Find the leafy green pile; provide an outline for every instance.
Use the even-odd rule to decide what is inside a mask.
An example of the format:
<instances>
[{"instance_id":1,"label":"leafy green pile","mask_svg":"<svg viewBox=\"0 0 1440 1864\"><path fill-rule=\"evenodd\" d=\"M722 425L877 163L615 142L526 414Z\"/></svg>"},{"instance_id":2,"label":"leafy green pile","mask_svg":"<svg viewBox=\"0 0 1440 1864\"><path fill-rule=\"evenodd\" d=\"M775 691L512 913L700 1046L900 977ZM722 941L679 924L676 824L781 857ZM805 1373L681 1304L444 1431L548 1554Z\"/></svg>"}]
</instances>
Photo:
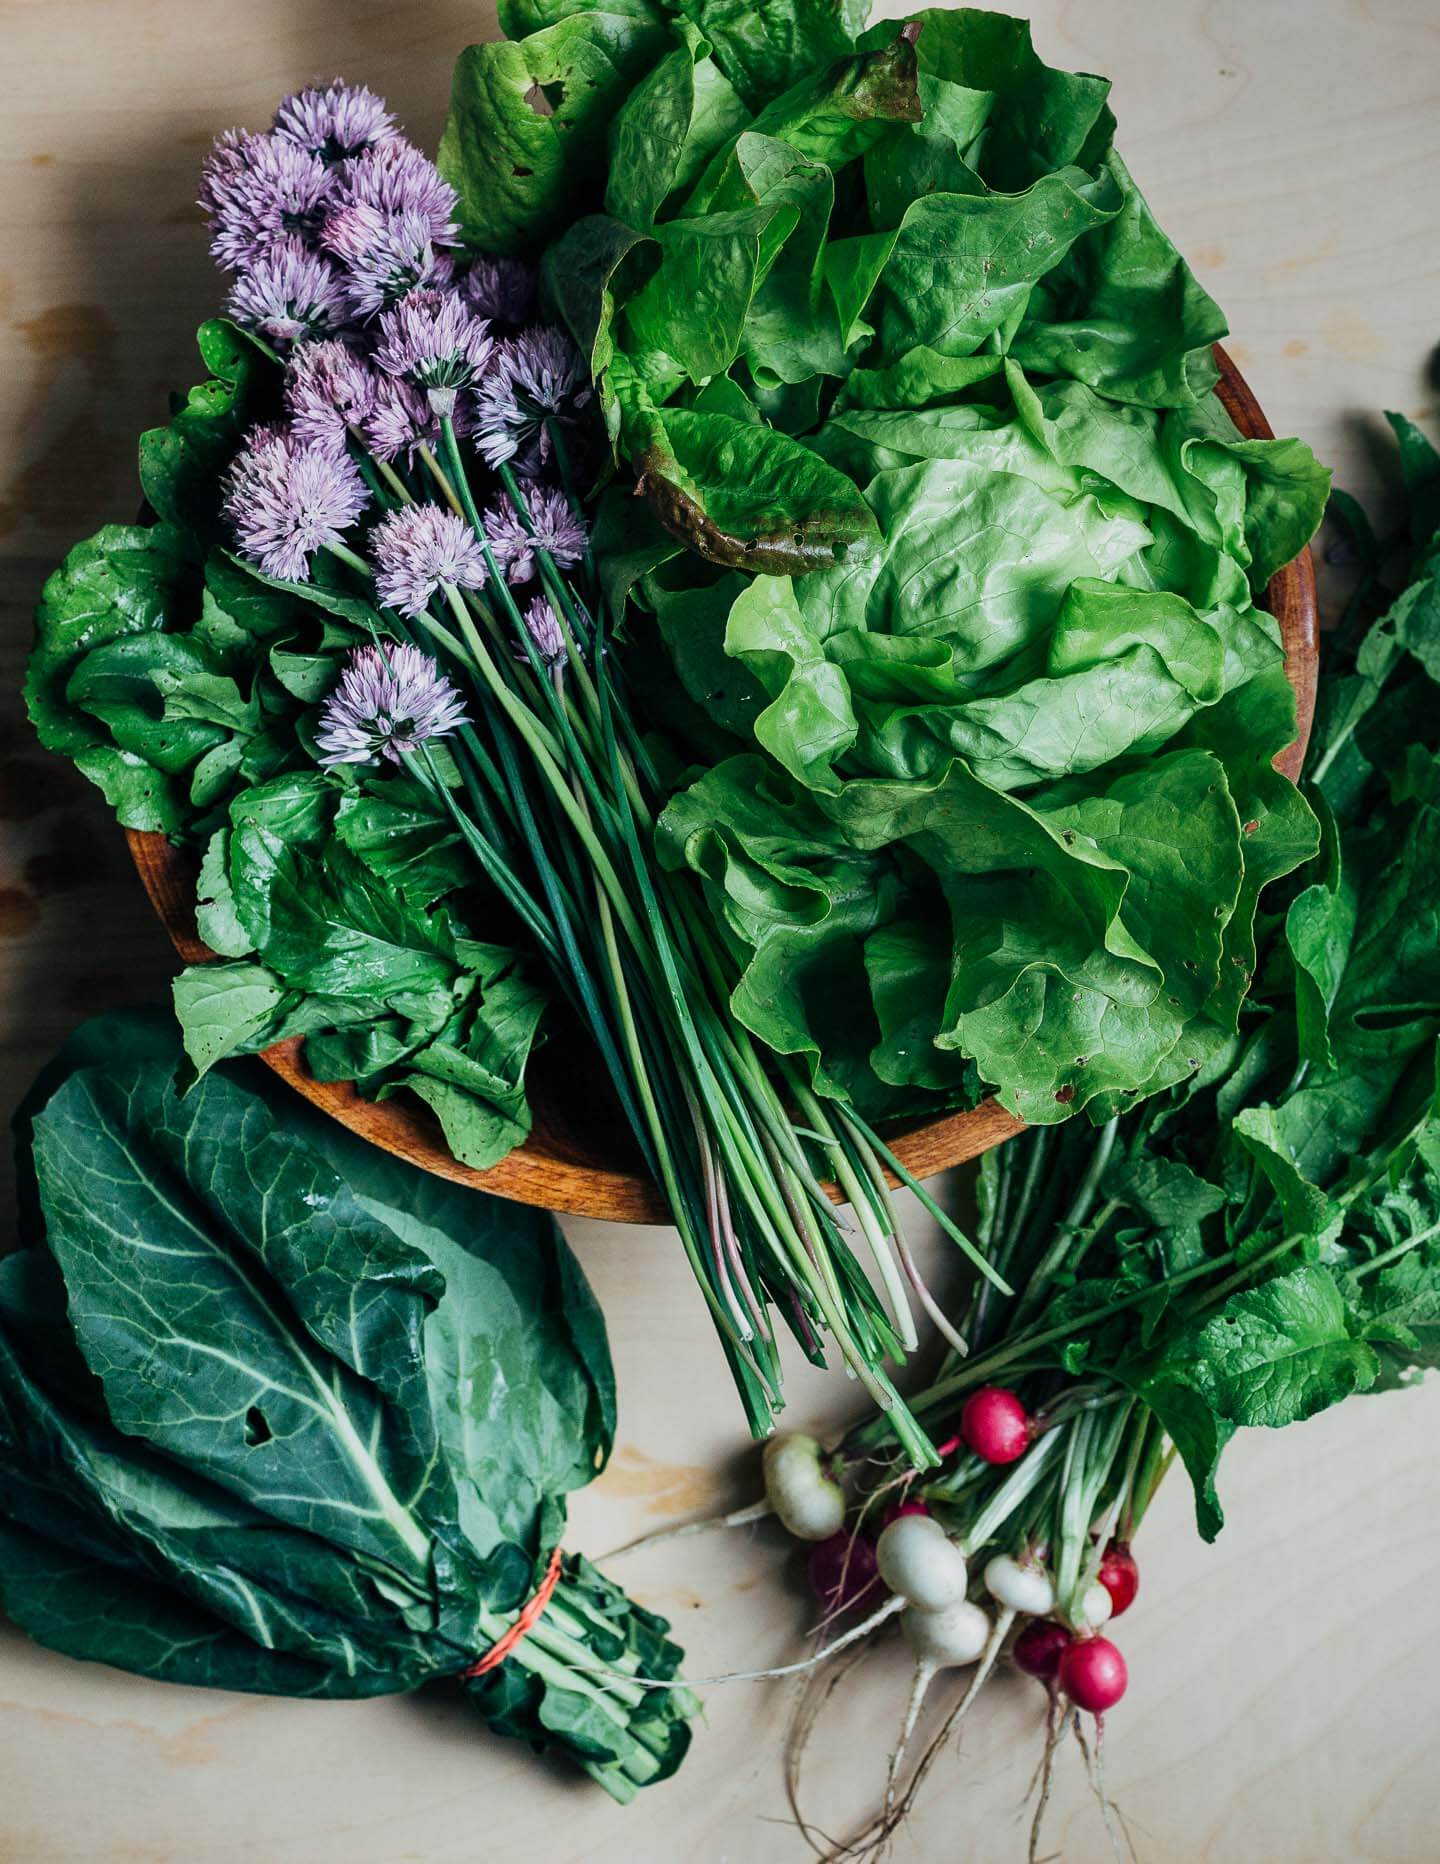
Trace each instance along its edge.
<instances>
[{"instance_id":1,"label":"leafy green pile","mask_svg":"<svg viewBox=\"0 0 1440 1864\"><path fill-rule=\"evenodd\" d=\"M457 1676L492 1646L536 1588L565 1526L565 1496L602 1468L614 1438L614 1382L601 1316L551 1218L471 1194L397 1163L311 1113L254 1065L213 1073L182 1098L173 1084L180 1053L170 1021L134 1013L87 1024L42 1078L20 1116L21 1247L0 1261L0 1607L48 1647L172 1681L293 1696L368 1697ZM618 1799L674 1771L688 1747L690 1696L625 1680L673 1678L679 1658L663 1624L574 1555L542 1616L502 1665L464 1685L479 1714L496 1730L567 1751Z\"/></svg>"},{"instance_id":2,"label":"leafy green pile","mask_svg":"<svg viewBox=\"0 0 1440 1864\"><path fill-rule=\"evenodd\" d=\"M1167 1438L1192 1475L1200 1530L1210 1540L1223 1524L1214 1481L1221 1452L1239 1426L1286 1426L1358 1392L1386 1390L1440 1364L1440 653L1440 454L1410 422L1392 414L1412 515L1400 552L1403 586L1385 607L1386 550L1351 500L1336 499L1357 540L1361 581L1328 658L1304 788L1324 825L1320 849L1262 914L1258 969L1236 1035L1188 1082L1126 1120L1026 1135L985 1162L986 1239L1021 1296L1009 1311L987 1292L971 1315L980 1350L913 1404L933 1422L965 1389L994 1377L1018 1384L1032 1410L1053 1412L1078 1390L1103 1394L1108 1416L1078 1415L1066 1430L1089 1433L1084 1451L1060 1456L1006 1524L1005 1536L1077 1545L1072 1572L1084 1578L1078 1540L1115 1506L1132 1526L1153 1488ZM931 1491L970 1518L985 1493L969 1458ZM861 1433L862 1445L885 1437L880 1418Z\"/></svg>"},{"instance_id":3,"label":"leafy green pile","mask_svg":"<svg viewBox=\"0 0 1440 1864\"><path fill-rule=\"evenodd\" d=\"M599 536L613 600L628 594L633 659L664 643L652 695L700 765L660 825L662 857L701 874L743 962L735 1012L772 1050L804 1057L820 1090L849 1096L868 1118L974 1100L985 1083L1032 1122L1123 1104L1193 1073L1229 1038L1251 964L1257 895L1312 850L1314 822L1270 760L1295 734L1276 626L1255 601L1319 523L1328 477L1299 442L1242 440L1213 392L1223 317L1156 224L1113 145L1106 81L1044 66L1023 22L961 8L859 32L853 9L807 0L749 9L702 0L559 3L502 6L514 43L474 47L461 61L442 159L479 244L545 252L547 287L591 360L612 437L646 499L608 498Z\"/></svg>"},{"instance_id":4,"label":"leafy green pile","mask_svg":"<svg viewBox=\"0 0 1440 1864\"><path fill-rule=\"evenodd\" d=\"M332 580L278 584L226 548L219 520L220 480L245 428L278 407L282 371L232 324L206 323L198 339L209 375L140 446L140 480L155 522L106 528L74 548L43 590L25 698L42 744L70 758L100 787L125 827L163 833L199 851L197 930L225 963L192 966L176 984L176 1003L195 1067L304 1034L308 1066L318 1078L352 1080L377 1097L408 1087L434 1109L456 1158L480 1169L495 1163L530 1131L523 1079L545 997L514 949L473 936L496 922L498 902L466 857L448 813L409 776L365 767L320 771L312 744L319 700L334 687L347 654L382 628L371 604Z\"/></svg>"}]
</instances>

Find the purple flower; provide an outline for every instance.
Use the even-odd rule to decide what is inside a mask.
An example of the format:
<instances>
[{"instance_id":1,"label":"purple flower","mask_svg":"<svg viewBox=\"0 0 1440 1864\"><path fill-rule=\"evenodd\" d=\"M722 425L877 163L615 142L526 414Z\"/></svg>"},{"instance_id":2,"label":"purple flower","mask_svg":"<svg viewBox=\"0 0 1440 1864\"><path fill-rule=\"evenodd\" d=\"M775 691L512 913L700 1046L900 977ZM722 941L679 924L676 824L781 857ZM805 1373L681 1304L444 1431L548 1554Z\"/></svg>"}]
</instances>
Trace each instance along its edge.
<instances>
[{"instance_id":1,"label":"purple flower","mask_svg":"<svg viewBox=\"0 0 1440 1864\"><path fill-rule=\"evenodd\" d=\"M343 452L350 429L361 427L374 404L377 380L364 358L348 345L333 339L310 342L296 348L290 359L285 389L286 404L292 418L292 431L298 442Z\"/></svg>"},{"instance_id":2,"label":"purple flower","mask_svg":"<svg viewBox=\"0 0 1440 1864\"><path fill-rule=\"evenodd\" d=\"M224 507L242 552L270 575L293 581L308 581L312 552L341 541L344 532L357 521L368 503L368 494L357 467L347 455L300 443L293 436L277 428L255 428L227 474Z\"/></svg>"},{"instance_id":3,"label":"purple flower","mask_svg":"<svg viewBox=\"0 0 1440 1864\"><path fill-rule=\"evenodd\" d=\"M479 589L487 574L482 547L465 521L445 508L429 504L404 507L388 514L371 532L370 547L375 569L377 592L382 603L410 616L422 612L441 585Z\"/></svg>"},{"instance_id":4,"label":"purple flower","mask_svg":"<svg viewBox=\"0 0 1440 1864\"><path fill-rule=\"evenodd\" d=\"M325 702L315 740L325 767L346 763L369 763L381 757L399 765L404 754L466 722L462 700L431 658L409 644L384 644L354 650L338 685Z\"/></svg>"},{"instance_id":5,"label":"purple flower","mask_svg":"<svg viewBox=\"0 0 1440 1864\"><path fill-rule=\"evenodd\" d=\"M463 279L463 288L474 309L492 323L517 329L535 314L537 296L535 276L521 261L508 257L479 255L472 262Z\"/></svg>"},{"instance_id":6,"label":"purple flower","mask_svg":"<svg viewBox=\"0 0 1440 1864\"><path fill-rule=\"evenodd\" d=\"M355 202L340 206L327 218L320 241L346 268L350 296L358 316L371 316L418 286L438 286L450 283L455 265L449 254L436 250L431 223L424 215L414 213L390 214L367 204Z\"/></svg>"},{"instance_id":7,"label":"purple flower","mask_svg":"<svg viewBox=\"0 0 1440 1864\"><path fill-rule=\"evenodd\" d=\"M408 464L422 445L434 448L442 439L441 421L427 396L409 382L389 376L377 376L374 402L361 424L368 449L379 459L390 462L403 456ZM453 419L455 433L462 438L473 430L473 419L464 399L458 402Z\"/></svg>"},{"instance_id":8,"label":"purple flower","mask_svg":"<svg viewBox=\"0 0 1440 1864\"><path fill-rule=\"evenodd\" d=\"M335 163L354 156L371 146L400 136L391 114L379 97L363 86L348 86L338 79L328 86L308 88L283 99L274 116L274 133L292 141L328 163Z\"/></svg>"},{"instance_id":9,"label":"purple flower","mask_svg":"<svg viewBox=\"0 0 1440 1864\"><path fill-rule=\"evenodd\" d=\"M590 388L581 381L581 361L578 351L560 331L548 326L534 326L502 344L492 370L477 395L478 449L492 469L512 459L526 472L547 461L552 448L546 421L555 418L568 420L590 400Z\"/></svg>"},{"instance_id":10,"label":"purple flower","mask_svg":"<svg viewBox=\"0 0 1440 1864\"><path fill-rule=\"evenodd\" d=\"M549 601L544 596L536 596L522 613L526 629L540 659L548 666L554 666L564 660L566 653L565 637Z\"/></svg>"},{"instance_id":11,"label":"purple flower","mask_svg":"<svg viewBox=\"0 0 1440 1864\"><path fill-rule=\"evenodd\" d=\"M317 234L335 178L322 162L298 145L273 135L257 135L231 131L217 141L203 167L199 196L212 232L211 252L223 268L245 272L293 235L307 242Z\"/></svg>"},{"instance_id":12,"label":"purple flower","mask_svg":"<svg viewBox=\"0 0 1440 1864\"><path fill-rule=\"evenodd\" d=\"M437 415L453 416L460 388L468 386L487 367L495 347L484 321L473 314L458 294L417 288L382 315L374 361L385 372L425 390Z\"/></svg>"},{"instance_id":13,"label":"purple flower","mask_svg":"<svg viewBox=\"0 0 1440 1864\"><path fill-rule=\"evenodd\" d=\"M387 216L414 215L428 222L434 245L455 245L460 230L456 221L457 195L426 155L403 139L396 138L377 144L341 166L336 177L336 201L370 207Z\"/></svg>"},{"instance_id":14,"label":"purple flower","mask_svg":"<svg viewBox=\"0 0 1440 1864\"><path fill-rule=\"evenodd\" d=\"M308 336L331 335L348 323L349 304L345 287L337 271L321 256L309 251L297 237L289 235L236 279L226 302L230 315L239 323L255 330L274 344L284 346Z\"/></svg>"},{"instance_id":15,"label":"purple flower","mask_svg":"<svg viewBox=\"0 0 1440 1864\"><path fill-rule=\"evenodd\" d=\"M535 573L535 551L547 551L559 567L566 568L582 560L587 540L583 525L575 518L563 493L548 486L534 485L526 487L525 501L530 523L528 527L507 495L483 514L484 526L494 554L509 584L527 582Z\"/></svg>"}]
</instances>

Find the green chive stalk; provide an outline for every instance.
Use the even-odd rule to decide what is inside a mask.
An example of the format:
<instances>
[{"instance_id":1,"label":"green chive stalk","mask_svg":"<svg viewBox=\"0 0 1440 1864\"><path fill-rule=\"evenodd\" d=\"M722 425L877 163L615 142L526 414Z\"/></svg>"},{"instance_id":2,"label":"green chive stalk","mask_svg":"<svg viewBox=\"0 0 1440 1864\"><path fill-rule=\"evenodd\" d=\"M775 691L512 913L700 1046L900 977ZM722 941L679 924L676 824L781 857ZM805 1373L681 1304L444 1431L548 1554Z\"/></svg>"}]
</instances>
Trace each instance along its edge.
<instances>
[{"instance_id":1,"label":"green chive stalk","mask_svg":"<svg viewBox=\"0 0 1440 1864\"><path fill-rule=\"evenodd\" d=\"M814 1363L824 1363L827 1340L866 1390L908 1466L933 1467L936 1451L891 1378L917 1341L911 1295L933 1316L938 1310L916 1268L891 1197L890 1178L914 1188L927 1211L991 1283L1007 1288L982 1251L912 1178L848 1105L816 1095L793 1060L766 1052L729 1008L741 960L726 928L712 921L691 877L666 870L657 857L653 832L666 798L629 706L623 670L588 552L572 579L538 546L539 576L564 652L544 658L498 565L455 433L445 420L437 447L420 449L415 483L361 461L383 504L436 495L474 532L490 574L478 593L443 585L427 611L409 619L381 610L388 633L429 650L466 697L470 723L449 741L451 776L424 747L406 762L448 814L480 870L527 929L581 1023L591 1032L643 1164L659 1186L719 1334L754 1434L767 1435L784 1402L775 1313ZM498 477L526 529L533 530L523 482L503 467ZM555 456L571 503L579 505L562 448ZM336 553L353 573L368 574L364 560L344 548ZM848 1216L829 1196L831 1182L849 1202Z\"/></svg>"}]
</instances>

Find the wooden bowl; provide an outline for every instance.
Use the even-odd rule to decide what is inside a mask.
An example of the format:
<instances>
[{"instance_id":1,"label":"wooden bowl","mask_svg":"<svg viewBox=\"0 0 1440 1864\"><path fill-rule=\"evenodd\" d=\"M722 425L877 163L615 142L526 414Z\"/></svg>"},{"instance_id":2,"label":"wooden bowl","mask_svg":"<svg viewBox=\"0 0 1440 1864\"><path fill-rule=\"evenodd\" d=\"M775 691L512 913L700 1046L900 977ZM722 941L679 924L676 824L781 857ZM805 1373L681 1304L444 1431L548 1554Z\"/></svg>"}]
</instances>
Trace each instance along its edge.
<instances>
[{"instance_id":1,"label":"wooden bowl","mask_svg":"<svg viewBox=\"0 0 1440 1864\"><path fill-rule=\"evenodd\" d=\"M363 1099L352 1084L319 1082L306 1070L301 1037L276 1044L263 1053L264 1061L304 1096L370 1142L429 1171L503 1197L568 1213L624 1222L655 1223L669 1220L659 1189L639 1167L638 1157L596 1065L577 1064L575 1048L562 1040L542 1047L532 1061L528 1083L535 1124L527 1142L490 1171L478 1172L456 1162L445 1145L438 1124L423 1105L407 1098L377 1104ZM1275 762L1292 779L1298 775L1313 719L1318 663L1316 591L1313 565L1308 550L1270 580L1266 605L1281 625L1288 674L1296 694L1299 737ZM921 1178L974 1158L1022 1130L1024 1125L990 1099L971 1111L896 1126L887 1140L909 1171ZM128 831L131 853L148 894L176 949L188 963L214 956L198 937L194 918L198 858L158 834ZM1227 354L1217 345L1220 398L1242 434L1250 438L1274 437L1257 402Z\"/></svg>"}]
</instances>

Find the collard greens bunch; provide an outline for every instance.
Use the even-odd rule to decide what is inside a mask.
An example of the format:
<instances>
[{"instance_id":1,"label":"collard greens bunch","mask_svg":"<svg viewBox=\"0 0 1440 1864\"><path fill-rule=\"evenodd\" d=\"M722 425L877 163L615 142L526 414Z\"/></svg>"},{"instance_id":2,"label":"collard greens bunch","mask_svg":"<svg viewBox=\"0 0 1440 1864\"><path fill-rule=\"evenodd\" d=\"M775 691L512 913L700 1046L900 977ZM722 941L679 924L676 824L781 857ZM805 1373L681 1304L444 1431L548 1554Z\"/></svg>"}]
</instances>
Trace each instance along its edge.
<instances>
[{"instance_id":1,"label":"collard greens bunch","mask_svg":"<svg viewBox=\"0 0 1440 1864\"><path fill-rule=\"evenodd\" d=\"M0 1610L47 1647L170 1681L287 1696L363 1698L459 1678L499 1640L538 1585L565 1527L565 1496L603 1468L614 1438L614 1377L599 1309L551 1217L471 1193L390 1159L305 1107L254 1062L216 1071L182 1095L179 1038L169 1020L132 1012L86 1024L38 1083L17 1121L22 1196L19 1247L0 1260ZM666 1628L581 1558L569 1557L544 1613L501 1665L463 1683L481 1718L500 1731L567 1751L618 1799L674 1771L687 1749L693 1699L673 1679L680 1658Z\"/></svg>"}]
</instances>

